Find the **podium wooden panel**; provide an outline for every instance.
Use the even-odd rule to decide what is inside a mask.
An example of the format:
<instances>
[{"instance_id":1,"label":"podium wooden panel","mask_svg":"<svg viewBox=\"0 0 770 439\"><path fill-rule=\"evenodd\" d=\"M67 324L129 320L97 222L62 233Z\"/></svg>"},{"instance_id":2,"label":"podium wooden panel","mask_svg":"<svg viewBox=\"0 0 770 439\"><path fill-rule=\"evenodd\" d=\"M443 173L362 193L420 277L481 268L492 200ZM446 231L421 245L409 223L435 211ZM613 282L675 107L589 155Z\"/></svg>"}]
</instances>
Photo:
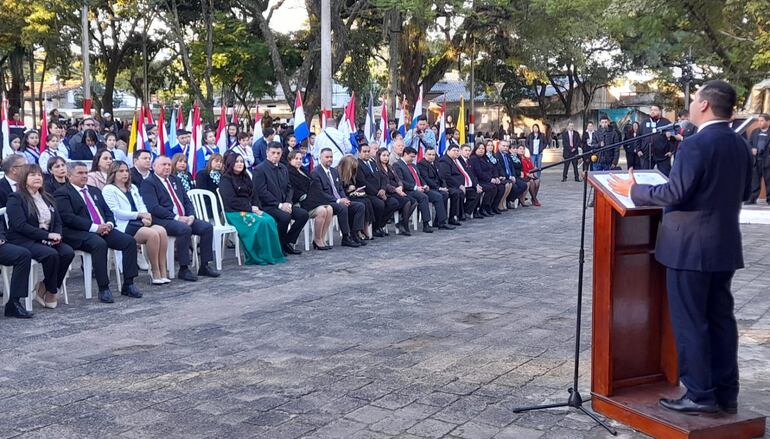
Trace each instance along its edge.
<instances>
[{"instance_id":1,"label":"podium wooden panel","mask_svg":"<svg viewBox=\"0 0 770 439\"><path fill-rule=\"evenodd\" d=\"M736 415L690 416L664 409L657 404L660 397L679 397L682 393L678 381L677 355L668 310L665 268L655 260L655 246L658 227L663 210L655 207L627 208L617 196L603 187L594 176L606 173L597 172L589 174L589 183L595 188L594 224L593 311L592 346L592 406L597 412L655 437L666 438L750 438L764 436L765 418L743 410Z\"/></svg>"}]
</instances>

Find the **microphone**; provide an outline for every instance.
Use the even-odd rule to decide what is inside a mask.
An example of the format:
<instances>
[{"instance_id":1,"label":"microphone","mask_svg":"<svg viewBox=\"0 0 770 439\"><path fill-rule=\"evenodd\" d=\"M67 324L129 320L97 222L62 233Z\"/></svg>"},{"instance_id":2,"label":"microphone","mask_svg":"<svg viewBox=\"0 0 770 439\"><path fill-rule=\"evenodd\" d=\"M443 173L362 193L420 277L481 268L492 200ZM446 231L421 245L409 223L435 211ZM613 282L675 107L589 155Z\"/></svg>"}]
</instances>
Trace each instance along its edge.
<instances>
[{"instance_id":1,"label":"microphone","mask_svg":"<svg viewBox=\"0 0 770 439\"><path fill-rule=\"evenodd\" d=\"M679 122L675 122L662 126L656 128L656 130L661 132L663 131L676 130L682 126Z\"/></svg>"},{"instance_id":2,"label":"microphone","mask_svg":"<svg viewBox=\"0 0 770 439\"><path fill-rule=\"evenodd\" d=\"M598 160L598 156L595 154L594 153L591 157L591 162L597 162Z\"/></svg>"}]
</instances>

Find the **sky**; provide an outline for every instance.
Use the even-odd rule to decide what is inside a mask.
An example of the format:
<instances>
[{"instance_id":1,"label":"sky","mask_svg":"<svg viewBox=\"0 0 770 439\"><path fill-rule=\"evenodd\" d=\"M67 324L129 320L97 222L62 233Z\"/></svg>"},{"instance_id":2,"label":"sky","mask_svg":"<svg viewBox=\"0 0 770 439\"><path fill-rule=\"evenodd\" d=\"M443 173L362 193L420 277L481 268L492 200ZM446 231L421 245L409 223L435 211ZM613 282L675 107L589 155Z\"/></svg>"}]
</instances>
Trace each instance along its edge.
<instances>
[{"instance_id":1,"label":"sky","mask_svg":"<svg viewBox=\"0 0 770 439\"><path fill-rule=\"evenodd\" d=\"M271 20L270 27L274 30L283 33L288 33L303 29L307 20L307 12L304 0L285 0L281 7L275 11ZM270 0L268 9L274 5L279 0Z\"/></svg>"}]
</instances>

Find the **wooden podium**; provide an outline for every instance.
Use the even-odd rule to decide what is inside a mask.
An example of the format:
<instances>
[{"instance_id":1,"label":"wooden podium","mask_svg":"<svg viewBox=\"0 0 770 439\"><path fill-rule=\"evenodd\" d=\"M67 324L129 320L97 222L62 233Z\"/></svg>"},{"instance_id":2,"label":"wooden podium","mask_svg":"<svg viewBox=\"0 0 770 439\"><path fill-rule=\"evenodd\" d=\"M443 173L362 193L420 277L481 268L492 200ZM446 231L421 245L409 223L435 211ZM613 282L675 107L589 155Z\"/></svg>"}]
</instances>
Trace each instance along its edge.
<instances>
[{"instance_id":1,"label":"wooden podium","mask_svg":"<svg viewBox=\"0 0 770 439\"><path fill-rule=\"evenodd\" d=\"M765 417L741 409L737 415L690 416L659 407L658 400L662 397L680 397L683 391L678 382L677 356L668 310L665 268L655 260L655 246L658 227L663 210L656 207L632 207L602 184L609 172L591 172L588 181L595 188L594 234L592 361L592 406L595 411L657 438L751 438L764 436L765 430ZM659 173L655 171L636 171L637 176L644 173Z\"/></svg>"}]
</instances>

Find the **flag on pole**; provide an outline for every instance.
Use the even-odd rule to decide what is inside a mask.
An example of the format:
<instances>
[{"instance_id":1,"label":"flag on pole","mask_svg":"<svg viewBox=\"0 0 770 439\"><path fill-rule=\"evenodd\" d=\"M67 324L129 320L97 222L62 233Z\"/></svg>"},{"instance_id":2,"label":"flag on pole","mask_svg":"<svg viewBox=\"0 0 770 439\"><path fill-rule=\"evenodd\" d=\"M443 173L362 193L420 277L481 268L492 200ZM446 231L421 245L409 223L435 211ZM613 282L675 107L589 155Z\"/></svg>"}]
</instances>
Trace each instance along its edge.
<instances>
[{"instance_id":1,"label":"flag on pole","mask_svg":"<svg viewBox=\"0 0 770 439\"><path fill-rule=\"evenodd\" d=\"M43 114L41 125L41 129L39 139L39 149L40 153L46 150L48 134L48 125L45 114Z\"/></svg>"},{"instance_id":2,"label":"flag on pole","mask_svg":"<svg viewBox=\"0 0 770 439\"><path fill-rule=\"evenodd\" d=\"M465 117L464 102L463 97L460 98L459 111L455 128L459 133L459 140L460 145L466 144L465 121Z\"/></svg>"},{"instance_id":3,"label":"flag on pole","mask_svg":"<svg viewBox=\"0 0 770 439\"><path fill-rule=\"evenodd\" d=\"M227 150L228 143L227 122L227 113L227 108L223 102L221 106L220 116L218 126L216 132L216 144L220 152L223 152Z\"/></svg>"},{"instance_id":4,"label":"flag on pole","mask_svg":"<svg viewBox=\"0 0 770 439\"><path fill-rule=\"evenodd\" d=\"M406 134L406 125L405 127L406 116L405 107L407 102L405 96L404 96L401 103L399 116L397 129L403 138Z\"/></svg>"},{"instance_id":5,"label":"flag on pole","mask_svg":"<svg viewBox=\"0 0 770 439\"><path fill-rule=\"evenodd\" d=\"M445 93L441 108L440 121L439 131L438 148L438 155L444 155L446 148L447 144L446 131L446 95Z\"/></svg>"},{"instance_id":6,"label":"flag on pole","mask_svg":"<svg viewBox=\"0 0 770 439\"><path fill-rule=\"evenodd\" d=\"M238 117L237 105L234 105L230 123L238 125L239 122Z\"/></svg>"},{"instance_id":7,"label":"flag on pole","mask_svg":"<svg viewBox=\"0 0 770 439\"><path fill-rule=\"evenodd\" d=\"M170 157L170 150L178 144L177 136L178 120L178 111L181 111L181 107L179 110L172 110L172 114L169 123L169 127L168 140L165 149L164 154Z\"/></svg>"},{"instance_id":8,"label":"flag on pole","mask_svg":"<svg viewBox=\"0 0 770 439\"><path fill-rule=\"evenodd\" d=\"M253 137L253 141L255 142L260 139L264 137L262 127L261 121L262 117L259 111L259 107L257 104L254 123Z\"/></svg>"},{"instance_id":9,"label":"flag on pole","mask_svg":"<svg viewBox=\"0 0 770 439\"><path fill-rule=\"evenodd\" d=\"M202 130L200 114L200 109L198 103L196 102L190 114L190 122L191 142L187 150L187 154L188 172L195 177L198 171L197 151L202 147Z\"/></svg>"},{"instance_id":10,"label":"flag on pole","mask_svg":"<svg viewBox=\"0 0 770 439\"><path fill-rule=\"evenodd\" d=\"M381 147L383 147L390 143L391 140L388 131L388 121L387 106L387 102L385 98L383 98L380 112L381 114L380 124L379 125L381 132L380 138L378 140Z\"/></svg>"},{"instance_id":11,"label":"flag on pole","mask_svg":"<svg viewBox=\"0 0 770 439\"><path fill-rule=\"evenodd\" d=\"M127 149L127 155L131 158L134 151L137 139L137 116L135 112L134 114L131 127L129 143Z\"/></svg>"},{"instance_id":12,"label":"flag on pole","mask_svg":"<svg viewBox=\"0 0 770 439\"><path fill-rule=\"evenodd\" d=\"M2 135L2 157L4 158L8 157L14 153L10 145L10 141L9 137L10 135L8 115L8 103L6 99L4 94L2 94L2 98L0 101L0 135Z\"/></svg>"},{"instance_id":13,"label":"flag on pole","mask_svg":"<svg viewBox=\"0 0 770 439\"><path fill-rule=\"evenodd\" d=\"M182 126L191 133L193 132L194 115L195 107L197 107L197 102L188 114L188 117L186 126Z\"/></svg>"},{"instance_id":14,"label":"flag on pole","mask_svg":"<svg viewBox=\"0 0 770 439\"><path fill-rule=\"evenodd\" d=\"M166 155L166 152L169 147L168 142L168 135L167 130L165 124L165 114L163 106L161 106L160 110L158 126L158 155L161 156Z\"/></svg>"},{"instance_id":15,"label":"flag on pole","mask_svg":"<svg viewBox=\"0 0 770 439\"><path fill-rule=\"evenodd\" d=\"M297 90L296 98L295 102L294 123L294 134L297 144L301 142L309 136L309 129L306 121L302 104L301 95L301 91Z\"/></svg>"},{"instance_id":16,"label":"flag on pole","mask_svg":"<svg viewBox=\"0 0 770 439\"><path fill-rule=\"evenodd\" d=\"M184 122L184 116L183 105L180 104L178 109L176 123L176 127L177 129L185 127ZM174 146L176 145L172 145L172 147Z\"/></svg>"},{"instance_id":17,"label":"flag on pole","mask_svg":"<svg viewBox=\"0 0 770 439\"><path fill-rule=\"evenodd\" d=\"M414 129L416 125L418 119L422 114L423 93L422 86L420 86L419 95L418 99L415 105L413 116L411 124L411 129Z\"/></svg>"},{"instance_id":18,"label":"flag on pole","mask_svg":"<svg viewBox=\"0 0 770 439\"><path fill-rule=\"evenodd\" d=\"M155 124L151 110L151 108L149 104L147 104L145 110L145 117L147 122L145 123L155 125Z\"/></svg>"},{"instance_id":19,"label":"flag on pole","mask_svg":"<svg viewBox=\"0 0 770 439\"><path fill-rule=\"evenodd\" d=\"M149 145L148 138L146 131L146 126L144 120L146 120L145 109L143 105L140 110L139 122L137 123L136 150L142 149L149 150L151 149Z\"/></svg>"},{"instance_id":20,"label":"flag on pole","mask_svg":"<svg viewBox=\"0 0 770 439\"><path fill-rule=\"evenodd\" d=\"M358 149L358 144L356 140L356 136L357 132L354 120L355 118L355 92L353 92L344 112L338 128L343 134L349 137L352 147L351 154L356 154Z\"/></svg>"},{"instance_id":21,"label":"flag on pole","mask_svg":"<svg viewBox=\"0 0 770 439\"><path fill-rule=\"evenodd\" d=\"M373 98L370 92L370 98L369 103L367 109L365 121L364 126L364 135L368 142L373 142L376 132L376 126L374 122L373 111Z\"/></svg>"}]
</instances>

